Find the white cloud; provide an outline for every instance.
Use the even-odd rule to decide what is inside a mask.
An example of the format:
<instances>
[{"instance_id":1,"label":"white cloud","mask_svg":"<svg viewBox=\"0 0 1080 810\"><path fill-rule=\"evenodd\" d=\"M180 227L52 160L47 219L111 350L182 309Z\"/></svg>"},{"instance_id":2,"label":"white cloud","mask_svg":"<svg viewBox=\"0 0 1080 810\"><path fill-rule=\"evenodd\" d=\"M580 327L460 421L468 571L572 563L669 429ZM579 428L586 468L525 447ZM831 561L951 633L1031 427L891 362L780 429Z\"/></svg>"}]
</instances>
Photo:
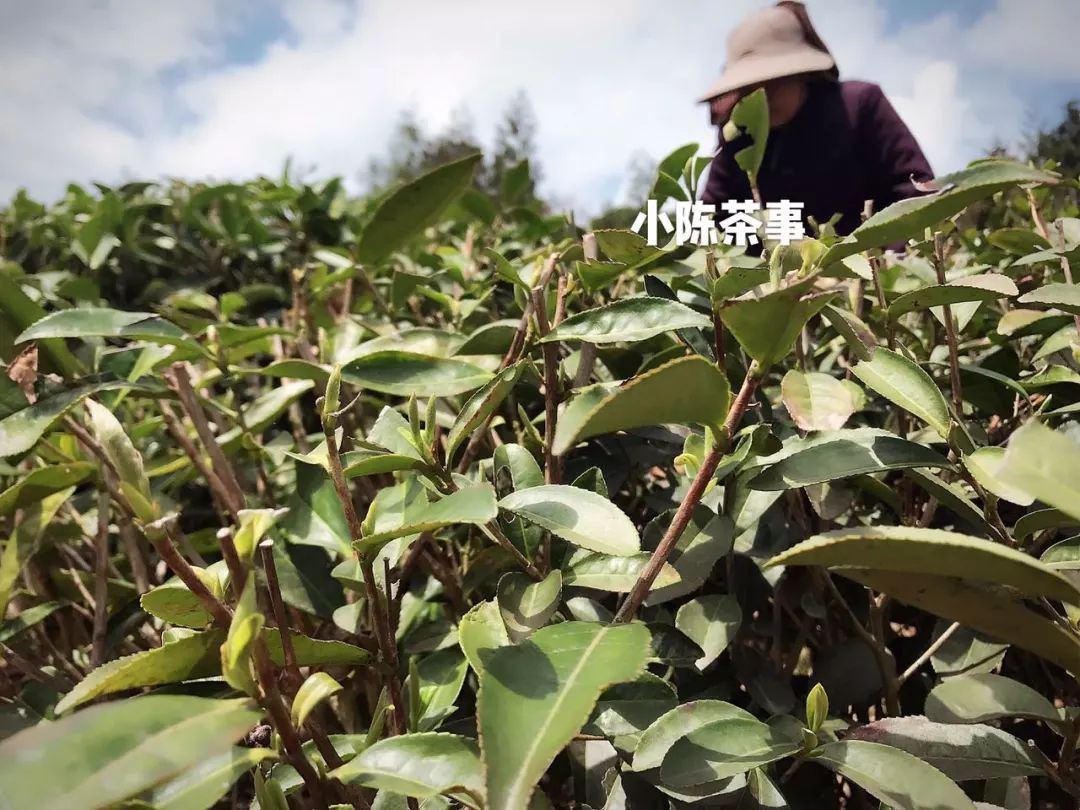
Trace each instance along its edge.
<instances>
[{"instance_id":1,"label":"white cloud","mask_svg":"<svg viewBox=\"0 0 1080 810\"><path fill-rule=\"evenodd\" d=\"M547 193L593 212L609 201L633 154L643 150L657 157L692 139L711 150L717 137L693 98L713 79L723 60L723 43L730 26L761 0L717 3L691 0L666 8L645 0L588 3L560 0L526 6L488 0L435 3L423 0L278 0L291 35L272 43L251 64L228 64L224 31L241 35L267 11L265 3L200 0L166 4L129 0L69 0L62 16L52 4L20 4L15 25L0 33L0 103L17 113L0 119L0 199L22 184L43 195L58 194L66 180L114 180L123 174L237 177L276 172L286 157L353 179L371 154L381 153L402 109L412 109L428 128L441 128L465 104L480 135L489 134L508 100L521 88L529 95L539 124L538 147ZM1025 106L1007 80L1015 62L1037 63L1043 77L1072 79L1077 70L1075 51L1043 49L1016 17L1018 3L1003 0L971 28L947 11L917 25L889 31L883 0L837 0L810 5L820 32L833 49L844 76L881 82L941 173L957 168L989 146L995 132L1010 140L1020 132ZM1064 25L1070 0L1038 0L1029 4L1040 27L1058 15L1052 42L1075 38L1076 26ZM1002 43L1004 26L1019 43L1017 55L996 66L987 59Z\"/></svg>"}]
</instances>

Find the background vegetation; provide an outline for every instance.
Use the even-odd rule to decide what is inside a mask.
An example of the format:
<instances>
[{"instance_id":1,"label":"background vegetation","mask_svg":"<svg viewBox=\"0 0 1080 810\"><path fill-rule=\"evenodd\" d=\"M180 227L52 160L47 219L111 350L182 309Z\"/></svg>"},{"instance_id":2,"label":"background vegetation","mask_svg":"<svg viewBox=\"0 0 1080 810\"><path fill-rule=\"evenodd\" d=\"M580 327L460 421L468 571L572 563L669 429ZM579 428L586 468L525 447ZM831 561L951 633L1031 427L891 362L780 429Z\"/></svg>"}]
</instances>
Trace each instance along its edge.
<instances>
[{"instance_id":1,"label":"background vegetation","mask_svg":"<svg viewBox=\"0 0 1080 810\"><path fill-rule=\"evenodd\" d=\"M776 807L1071 808L1080 794L1076 673L1080 670L1080 464L1076 260L1080 246L1070 118L1035 146L1062 164L992 158L937 181L937 190L874 214L848 239L824 232L791 248L770 244L760 259L730 248L652 247L627 230L579 227L538 200L528 127L509 124L486 163L463 136L432 145L418 129L370 173L378 192L353 200L340 182L261 178L244 184L136 183L69 192L49 207L20 193L0 215L0 480L0 807L407 807ZM649 194L691 200L707 160L692 143L660 162ZM760 96L742 109L756 144L762 141ZM882 255L882 246L907 240L906 256ZM742 162L753 178L759 156L751 147Z\"/></svg>"}]
</instances>

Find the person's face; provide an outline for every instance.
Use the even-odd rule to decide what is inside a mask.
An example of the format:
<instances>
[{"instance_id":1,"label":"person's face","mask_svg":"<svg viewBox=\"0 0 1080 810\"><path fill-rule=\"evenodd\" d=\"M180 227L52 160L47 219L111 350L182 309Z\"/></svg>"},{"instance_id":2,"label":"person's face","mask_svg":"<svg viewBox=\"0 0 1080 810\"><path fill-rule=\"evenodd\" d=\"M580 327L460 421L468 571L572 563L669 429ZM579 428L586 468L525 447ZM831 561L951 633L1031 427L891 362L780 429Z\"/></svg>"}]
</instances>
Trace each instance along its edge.
<instances>
[{"instance_id":1,"label":"person's face","mask_svg":"<svg viewBox=\"0 0 1080 810\"><path fill-rule=\"evenodd\" d=\"M765 89L769 109L770 127L782 126L790 121L801 107L806 95L806 80L799 76L780 78L738 89L712 99L709 103L711 123L715 126L722 126L729 118L734 107L739 100L760 88Z\"/></svg>"}]
</instances>

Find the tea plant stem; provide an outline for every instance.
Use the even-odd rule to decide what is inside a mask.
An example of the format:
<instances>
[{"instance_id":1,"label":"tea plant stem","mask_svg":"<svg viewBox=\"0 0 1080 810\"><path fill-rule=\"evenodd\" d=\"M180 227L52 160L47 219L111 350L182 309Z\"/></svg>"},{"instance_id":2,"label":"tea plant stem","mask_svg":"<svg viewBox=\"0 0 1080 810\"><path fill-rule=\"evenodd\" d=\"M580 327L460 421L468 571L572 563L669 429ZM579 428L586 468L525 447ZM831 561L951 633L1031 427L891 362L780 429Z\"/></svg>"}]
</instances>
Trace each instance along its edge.
<instances>
[{"instance_id":1,"label":"tea plant stem","mask_svg":"<svg viewBox=\"0 0 1080 810\"><path fill-rule=\"evenodd\" d=\"M924 665L929 661L932 656L940 650L949 639L961 626L959 622L955 622L944 630L940 636L898 677L898 684L902 685Z\"/></svg>"},{"instance_id":2,"label":"tea plant stem","mask_svg":"<svg viewBox=\"0 0 1080 810\"><path fill-rule=\"evenodd\" d=\"M230 529L222 528L217 532L217 537L224 561L228 570L231 582L235 583L234 594L246 582L247 572L237 553Z\"/></svg>"},{"instance_id":3,"label":"tea plant stem","mask_svg":"<svg viewBox=\"0 0 1080 810\"><path fill-rule=\"evenodd\" d=\"M260 688L263 694L263 705L270 716L271 721L280 738L291 763L303 780L311 796L312 801L319 809L328 807L323 791L323 786L318 774L304 753L297 731L293 726L288 708L278 686L272 662L264 640L260 637L254 645L253 655Z\"/></svg>"},{"instance_id":4,"label":"tea plant stem","mask_svg":"<svg viewBox=\"0 0 1080 810\"><path fill-rule=\"evenodd\" d=\"M174 439L191 461L194 467L207 483L212 498L217 509L223 514L229 513L228 500L224 485L212 468L206 464L195 443L191 441L169 404L164 400L159 400L158 404L163 416L167 428ZM236 515L232 513L234 520Z\"/></svg>"},{"instance_id":5,"label":"tea plant stem","mask_svg":"<svg viewBox=\"0 0 1080 810\"><path fill-rule=\"evenodd\" d=\"M104 663L108 620L108 573L109 551L109 522L110 500L107 492L103 487L98 494L98 529L96 538L94 579L95 583L94 599L93 632L91 659L91 668L96 668ZM79 578L72 577L77 582Z\"/></svg>"},{"instance_id":6,"label":"tea plant stem","mask_svg":"<svg viewBox=\"0 0 1080 810\"><path fill-rule=\"evenodd\" d=\"M273 555L274 540L264 540L258 545L266 582L267 591L281 640L285 671L294 684L294 688L298 688L302 681L283 598Z\"/></svg>"},{"instance_id":7,"label":"tea plant stem","mask_svg":"<svg viewBox=\"0 0 1080 810\"><path fill-rule=\"evenodd\" d=\"M217 442L204 412L192 387L186 364L182 363L175 363L164 374L166 380L172 390L178 395L182 408L195 427L196 431L210 458L212 466L222 484L222 493L228 510L234 515L244 507L245 498L232 466Z\"/></svg>"},{"instance_id":8,"label":"tea plant stem","mask_svg":"<svg viewBox=\"0 0 1080 810\"><path fill-rule=\"evenodd\" d=\"M613 619L615 623L625 623L632 620L666 561L689 523L693 513L700 502L720 461L726 452L735 431L759 383L760 373L755 362L748 370L739 392L729 409L722 432L713 448L709 451L678 508L668 528L630 592Z\"/></svg>"},{"instance_id":9,"label":"tea plant stem","mask_svg":"<svg viewBox=\"0 0 1080 810\"><path fill-rule=\"evenodd\" d=\"M5 643L0 643L0 648L4 660L12 665L26 676L38 681L62 694L70 690L72 683L57 675L46 672L32 662L25 658ZM83 673L76 673L77 677L74 682L82 681Z\"/></svg>"},{"instance_id":10,"label":"tea plant stem","mask_svg":"<svg viewBox=\"0 0 1080 810\"><path fill-rule=\"evenodd\" d=\"M388 605L384 602L376 581L370 554L358 553L363 576L371 623L385 669L386 683L393 708L390 715L390 728L393 735L401 734L405 728L404 708L398 671L398 657L395 637L390 627L387 609ZM328 465L333 486L344 511L353 544L363 537L363 528L348 488L341 463L339 450L335 434L336 424L331 420L324 419L323 426L327 449Z\"/></svg>"},{"instance_id":11,"label":"tea plant stem","mask_svg":"<svg viewBox=\"0 0 1080 810\"><path fill-rule=\"evenodd\" d=\"M147 526L146 535L167 565L181 581L202 603L218 625L223 628L227 628L231 622L231 613L227 607L210 592L191 566L178 551L174 539L177 519L176 515L170 515Z\"/></svg>"},{"instance_id":12,"label":"tea plant stem","mask_svg":"<svg viewBox=\"0 0 1080 810\"><path fill-rule=\"evenodd\" d=\"M963 413L963 398L960 375L958 346L956 330L956 325L953 319L950 305L944 304L942 308L945 324L950 366L950 387L955 415L958 420L962 419ZM944 236L939 232L934 234L934 264L939 285L946 285L944 251Z\"/></svg>"},{"instance_id":13,"label":"tea plant stem","mask_svg":"<svg viewBox=\"0 0 1080 810\"><path fill-rule=\"evenodd\" d=\"M556 484L562 479L559 473L559 459L551 452L554 442L557 418L558 390L558 344L554 342L542 343L544 367L545 434L544 441L545 483ZM550 331L544 299L544 288L537 287L532 290L533 307L541 337L546 337Z\"/></svg>"}]
</instances>

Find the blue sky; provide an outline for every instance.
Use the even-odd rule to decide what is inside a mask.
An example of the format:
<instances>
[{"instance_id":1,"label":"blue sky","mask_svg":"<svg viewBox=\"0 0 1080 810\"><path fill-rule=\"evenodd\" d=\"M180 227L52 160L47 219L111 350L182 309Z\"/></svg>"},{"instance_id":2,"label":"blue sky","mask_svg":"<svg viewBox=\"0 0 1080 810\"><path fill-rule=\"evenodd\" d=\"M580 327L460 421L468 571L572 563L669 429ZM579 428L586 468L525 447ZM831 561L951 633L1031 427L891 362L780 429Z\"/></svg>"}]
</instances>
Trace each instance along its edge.
<instances>
[{"instance_id":1,"label":"blue sky","mask_svg":"<svg viewBox=\"0 0 1080 810\"><path fill-rule=\"evenodd\" d=\"M411 110L429 129L440 129L466 107L479 137L488 138L502 109L518 90L528 93L538 120L538 151L544 174L543 192L558 203L589 214L618 199L626 187L632 158L657 157L690 140L711 151L717 137L693 99L712 81L724 60L723 39L743 14L767 4L754 0L683 0L659 5L652 0L550 0L542 4L514 4L492 0L164 0L56 0L48 3L0 2L0 199L23 185L42 198L56 197L68 180L109 182L134 177L240 178L279 171L287 156L323 175L344 175L353 186L371 154L381 154L402 111ZM1075 0L809 0L808 9L846 77L879 82L919 139L938 173L955 170L997 142L1014 143L1038 126L1057 122L1065 100L1080 96L1080 19Z\"/></svg>"}]
</instances>

